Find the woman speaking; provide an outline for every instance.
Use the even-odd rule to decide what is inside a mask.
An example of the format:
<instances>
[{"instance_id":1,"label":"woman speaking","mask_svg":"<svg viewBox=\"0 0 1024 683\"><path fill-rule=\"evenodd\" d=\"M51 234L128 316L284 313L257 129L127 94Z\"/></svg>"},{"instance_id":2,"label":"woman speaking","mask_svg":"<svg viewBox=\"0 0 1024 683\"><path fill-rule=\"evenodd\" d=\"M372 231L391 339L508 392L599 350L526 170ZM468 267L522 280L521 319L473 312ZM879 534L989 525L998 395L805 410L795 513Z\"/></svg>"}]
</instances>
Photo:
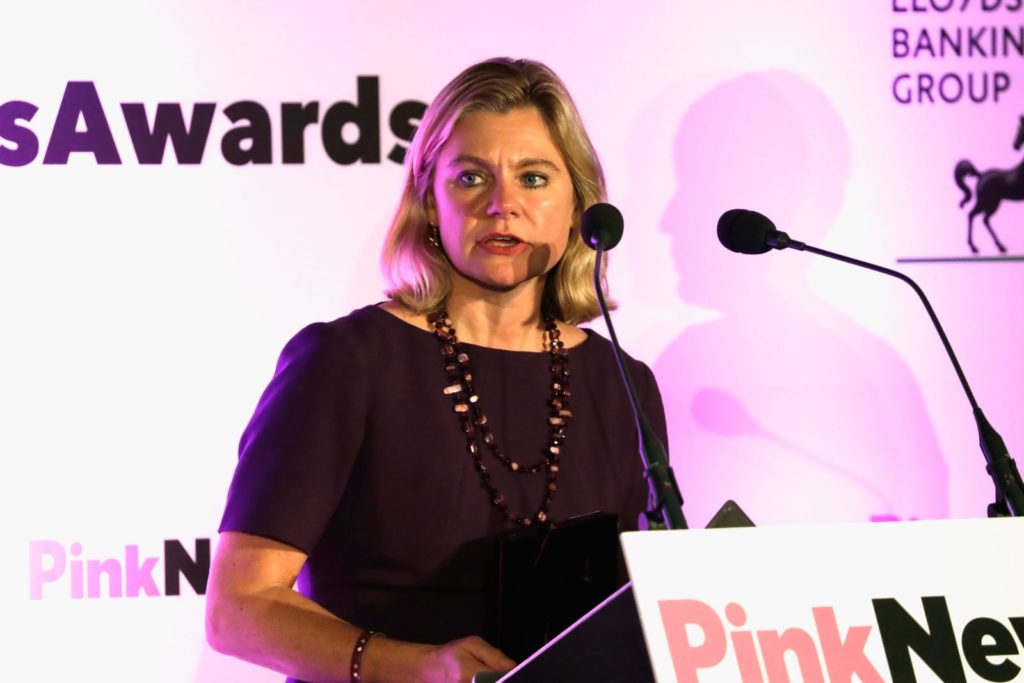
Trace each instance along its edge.
<instances>
[{"instance_id":1,"label":"woman speaking","mask_svg":"<svg viewBox=\"0 0 1024 683\"><path fill-rule=\"evenodd\" d=\"M448 84L428 108L408 152L405 188L382 253L388 300L303 329L285 346L274 375L241 439L239 461L229 491L208 588L206 633L213 648L304 681L468 682L478 671L511 668L515 663L485 641L485 576L466 547L516 527L544 525L598 510L618 513L623 530L635 528L648 499L633 419L608 340L576 326L601 314L591 283L595 254L579 237L581 212L606 197L602 169L571 97L558 77L544 65L528 60L495 59L473 65ZM664 441L664 414L654 377L646 366L629 359L643 407Z\"/></svg>"}]
</instances>

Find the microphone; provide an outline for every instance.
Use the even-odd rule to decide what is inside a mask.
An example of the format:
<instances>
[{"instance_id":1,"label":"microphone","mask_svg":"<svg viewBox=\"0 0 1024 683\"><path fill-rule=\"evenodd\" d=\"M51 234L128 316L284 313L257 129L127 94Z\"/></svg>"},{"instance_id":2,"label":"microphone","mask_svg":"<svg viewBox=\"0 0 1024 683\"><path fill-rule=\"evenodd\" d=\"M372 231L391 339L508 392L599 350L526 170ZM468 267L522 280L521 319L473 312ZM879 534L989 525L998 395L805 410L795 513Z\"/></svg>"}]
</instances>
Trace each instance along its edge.
<instances>
[{"instance_id":1,"label":"microphone","mask_svg":"<svg viewBox=\"0 0 1024 683\"><path fill-rule=\"evenodd\" d=\"M600 271L604 253L618 244L623 234L623 216L617 208L608 203L597 203L585 210L581 218L581 235L585 243L597 252L594 271L594 287L611 340L616 361L626 389L640 441L639 447L647 478L656 502L656 508L645 512L650 528L688 529L682 509L683 501L672 470L668 463L666 449L651 427L639 404L636 392L610 317L603 293Z\"/></svg>"},{"instance_id":2,"label":"microphone","mask_svg":"<svg viewBox=\"0 0 1024 683\"><path fill-rule=\"evenodd\" d=\"M790 239L786 233L778 231L772 221L760 213L744 209L731 209L723 214L719 220L717 228L719 240L728 249L735 252L754 255L764 253L773 249L793 248L801 250L806 249L806 244Z\"/></svg>"},{"instance_id":3,"label":"microphone","mask_svg":"<svg viewBox=\"0 0 1024 683\"><path fill-rule=\"evenodd\" d=\"M978 404L939 320L923 291L910 277L898 271L814 247L792 239L785 233L777 230L771 220L758 212L742 209L732 209L722 214L717 226L719 241L730 251L753 255L765 253L770 250L791 248L823 256L892 276L906 283L915 291L925 307L952 363L972 409L978 427L980 446L987 463L986 470L995 485L995 501L988 506L988 517L1024 516L1024 486L1015 462L1010 456L1002 438L990 424Z\"/></svg>"},{"instance_id":4,"label":"microphone","mask_svg":"<svg viewBox=\"0 0 1024 683\"><path fill-rule=\"evenodd\" d=\"M619 242L623 234L624 222L621 212L613 205L606 203L597 203L588 208L581 217L581 234L586 244L592 248L600 247L606 251L615 247Z\"/></svg>"}]
</instances>

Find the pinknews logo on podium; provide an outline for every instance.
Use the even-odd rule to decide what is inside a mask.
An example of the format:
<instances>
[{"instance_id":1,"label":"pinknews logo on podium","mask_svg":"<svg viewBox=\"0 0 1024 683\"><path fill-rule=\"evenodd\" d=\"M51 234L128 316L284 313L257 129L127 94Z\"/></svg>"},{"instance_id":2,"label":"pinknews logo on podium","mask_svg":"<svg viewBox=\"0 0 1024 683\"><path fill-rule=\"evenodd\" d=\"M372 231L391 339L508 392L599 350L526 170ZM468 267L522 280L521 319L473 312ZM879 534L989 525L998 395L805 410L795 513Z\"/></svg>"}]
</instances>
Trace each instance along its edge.
<instances>
[{"instance_id":1,"label":"pinknews logo on podium","mask_svg":"<svg viewBox=\"0 0 1024 683\"><path fill-rule=\"evenodd\" d=\"M853 625L844 631L837 622L834 607L812 607L813 631L797 627L780 630L746 630L747 611L737 603L726 604L723 618L715 608L699 600L665 600L658 603L678 683L699 683L701 671L725 667L738 674L740 683L773 683L791 680L788 663L796 663L801 673L798 679L810 683L861 681L865 683L913 683L916 679L911 652L944 682L966 682L965 664L984 681L1014 681L1022 669L1011 657L1019 656L1024 645L1024 616L995 618L978 616L959 628L954 626L945 596L921 597L926 624L922 625L894 598L873 599L872 604L890 676L882 676L865 651L873 626Z\"/></svg>"},{"instance_id":2,"label":"pinknews logo on podium","mask_svg":"<svg viewBox=\"0 0 1024 683\"><path fill-rule=\"evenodd\" d=\"M274 162L273 141L280 140L280 160L285 164L305 164L305 129L319 127L322 146L328 158L340 165L381 163L382 148L379 76L358 76L356 102L338 101L325 108L321 119L319 101L280 103L279 132L275 133L269 109L255 100L238 101L224 107L223 113L234 126L225 133L220 142L221 156L230 165L269 164ZM210 102L194 102L188 122L181 102L159 102L150 119L144 103L122 102L119 110L139 165L162 164L169 141L179 165L195 165L203 161L218 104ZM72 154L91 155L97 164L122 165L122 158L112 132L110 116L93 81L68 81L45 145L43 165L66 165ZM37 104L17 99L0 104L0 165L18 167L32 163L39 155L41 140L29 125L39 110ZM388 125L396 141L386 157L394 163L403 164L407 143L411 141L427 104L413 99L399 102L389 113Z\"/></svg>"},{"instance_id":3,"label":"pinknews logo on podium","mask_svg":"<svg viewBox=\"0 0 1024 683\"><path fill-rule=\"evenodd\" d=\"M138 545L126 545L122 556L99 558L87 556L80 542L73 542L67 546L54 540L38 540L29 542L29 596L31 600L42 600L47 598L93 599L104 598L177 596L181 594L181 578L185 580L197 595L205 595L210 568L210 539L201 538L194 541L194 553L190 554L179 540L164 540L162 556L142 556ZM157 583L160 572L156 570L162 559L162 586Z\"/></svg>"}]
</instances>

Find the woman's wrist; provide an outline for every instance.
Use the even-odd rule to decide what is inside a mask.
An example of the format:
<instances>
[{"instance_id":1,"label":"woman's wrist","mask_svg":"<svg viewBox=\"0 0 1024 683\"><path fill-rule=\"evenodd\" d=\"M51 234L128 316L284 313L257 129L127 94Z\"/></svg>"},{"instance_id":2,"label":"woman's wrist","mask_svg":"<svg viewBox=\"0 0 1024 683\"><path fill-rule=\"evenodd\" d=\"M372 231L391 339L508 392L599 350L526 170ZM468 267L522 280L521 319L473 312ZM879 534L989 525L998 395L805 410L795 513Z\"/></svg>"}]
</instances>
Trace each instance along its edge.
<instances>
[{"instance_id":1,"label":"woman's wrist","mask_svg":"<svg viewBox=\"0 0 1024 683\"><path fill-rule=\"evenodd\" d=\"M358 637L353 648L351 656L349 669L350 679L350 683L363 683L364 679L363 672L363 657L367 646L370 640L376 636L380 639L384 635L374 630L368 629L362 632Z\"/></svg>"},{"instance_id":2,"label":"woman's wrist","mask_svg":"<svg viewBox=\"0 0 1024 683\"><path fill-rule=\"evenodd\" d=\"M421 680L420 671L423 657L430 650L432 646L395 640L378 633L367 640L361 653L360 674L362 679L351 679L363 683L394 683L402 682L417 683Z\"/></svg>"}]
</instances>

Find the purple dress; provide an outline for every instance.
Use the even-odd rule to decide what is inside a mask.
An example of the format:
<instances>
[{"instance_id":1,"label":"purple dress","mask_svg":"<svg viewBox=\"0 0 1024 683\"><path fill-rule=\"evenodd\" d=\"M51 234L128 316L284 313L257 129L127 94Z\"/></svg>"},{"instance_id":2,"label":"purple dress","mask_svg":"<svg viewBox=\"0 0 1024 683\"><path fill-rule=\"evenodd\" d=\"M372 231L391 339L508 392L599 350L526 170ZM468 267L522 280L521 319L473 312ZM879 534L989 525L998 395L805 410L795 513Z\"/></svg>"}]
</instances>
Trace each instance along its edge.
<instances>
[{"instance_id":1,"label":"purple dress","mask_svg":"<svg viewBox=\"0 0 1024 683\"><path fill-rule=\"evenodd\" d=\"M481 486L449 397L442 394L446 373L436 337L370 305L330 323L315 323L303 329L285 346L274 375L242 437L239 461L230 488L220 530L245 532L286 543L309 555L298 584L304 593L343 620L405 640L435 644L484 631L485 566L473 542L511 528ZM572 419L561 451L558 490L549 509L555 521L597 510L619 513L623 530L634 529L648 499L633 419L609 341L590 330L585 341L569 350ZM550 367L548 353L503 351L466 344L480 401L501 451L524 464L539 461L546 446ZM531 515L537 511L545 483L543 474L513 474L484 453L492 478L514 515ZM634 383L652 426L665 439L665 418L657 385L648 366L629 358Z\"/></svg>"}]
</instances>

